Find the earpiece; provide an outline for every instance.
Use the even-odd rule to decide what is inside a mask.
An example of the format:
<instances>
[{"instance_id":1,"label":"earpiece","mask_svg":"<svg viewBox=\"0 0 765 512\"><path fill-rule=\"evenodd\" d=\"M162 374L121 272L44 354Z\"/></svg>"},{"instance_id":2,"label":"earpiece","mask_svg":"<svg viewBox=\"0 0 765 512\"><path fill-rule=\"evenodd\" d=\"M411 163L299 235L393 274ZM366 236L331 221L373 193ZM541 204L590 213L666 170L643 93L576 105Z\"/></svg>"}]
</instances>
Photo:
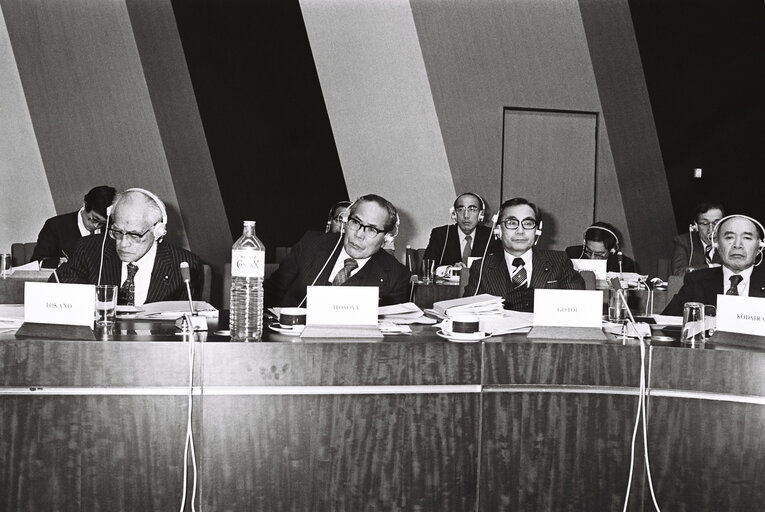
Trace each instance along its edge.
<instances>
[{"instance_id":1,"label":"earpiece","mask_svg":"<svg viewBox=\"0 0 765 512\"><path fill-rule=\"evenodd\" d=\"M499 213L497 213L492 216L492 232L495 239L500 239L502 235L501 227L499 226L498 221Z\"/></svg>"},{"instance_id":2,"label":"earpiece","mask_svg":"<svg viewBox=\"0 0 765 512\"><path fill-rule=\"evenodd\" d=\"M538 241L542 234L543 225L543 221L540 217L535 233L536 239L535 237L534 245L536 245Z\"/></svg>"},{"instance_id":3,"label":"earpiece","mask_svg":"<svg viewBox=\"0 0 765 512\"><path fill-rule=\"evenodd\" d=\"M385 233L384 238L384 243L392 243L395 238L398 234L399 230L400 220L398 213L396 213L396 220L395 225L393 231Z\"/></svg>"},{"instance_id":4,"label":"earpiece","mask_svg":"<svg viewBox=\"0 0 765 512\"><path fill-rule=\"evenodd\" d=\"M345 206L346 208L343 212L347 212L351 205L350 201L343 200L336 203L332 206L328 212L327 217L327 222L325 228L325 233L328 233L330 231L332 220L333 222L334 213L338 207ZM344 224L347 219L348 215L346 214L344 218L345 220L340 219ZM340 214L342 217L343 213Z\"/></svg>"},{"instance_id":5,"label":"earpiece","mask_svg":"<svg viewBox=\"0 0 765 512\"><path fill-rule=\"evenodd\" d=\"M129 188L123 192L138 192L143 194L153 200L160 210L161 216L161 221L155 224L153 231L154 239L159 239L167 234L167 230L166 228L168 219L166 209L164 203L153 193L145 189L139 188Z\"/></svg>"},{"instance_id":6,"label":"earpiece","mask_svg":"<svg viewBox=\"0 0 765 512\"><path fill-rule=\"evenodd\" d=\"M758 247L759 251L763 251L765 248L765 228L762 223L751 217L741 214L733 214L724 217L717 222L712 231L711 236L711 242L712 246L716 251L718 248L718 232L719 226L723 224L726 221L732 218L737 217L749 220L758 227L761 237L758 243Z\"/></svg>"},{"instance_id":7,"label":"earpiece","mask_svg":"<svg viewBox=\"0 0 765 512\"><path fill-rule=\"evenodd\" d=\"M689 224L689 232L697 232L698 230L698 226L696 222Z\"/></svg>"}]
</instances>

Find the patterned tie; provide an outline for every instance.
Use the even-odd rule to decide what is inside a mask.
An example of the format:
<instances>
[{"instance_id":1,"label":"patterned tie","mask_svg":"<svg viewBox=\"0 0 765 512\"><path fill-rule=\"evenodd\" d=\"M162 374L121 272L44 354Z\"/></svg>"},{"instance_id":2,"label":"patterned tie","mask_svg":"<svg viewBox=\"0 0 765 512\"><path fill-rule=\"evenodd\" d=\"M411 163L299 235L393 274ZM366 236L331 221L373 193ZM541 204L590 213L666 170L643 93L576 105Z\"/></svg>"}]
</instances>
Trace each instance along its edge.
<instances>
[{"instance_id":1,"label":"patterned tie","mask_svg":"<svg viewBox=\"0 0 765 512\"><path fill-rule=\"evenodd\" d=\"M514 258L512 265L518 269L512 277L513 289L517 289L523 286L525 282L527 277L527 273L524 266L524 262L522 258Z\"/></svg>"},{"instance_id":2,"label":"patterned tie","mask_svg":"<svg viewBox=\"0 0 765 512\"><path fill-rule=\"evenodd\" d=\"M466 266L467 265L469 256L470 256L471 252L471 246L472 238L470 235L466 235L468 236L465 236L465 246L462 253L462 264L463 262Z\"/></svg>"},{"instance_id":3,"label":"patterned tie","mask_svg":"<svg viewBox=\"0 0 765 512\"><path fill-rule=\"evenodd\" d=\"M134 305L134 300L135 288L134 277L138 269L138 267L132 263L127 264L128 275L124 283L121 285L118 296L118 304L132 306Z\"/></svg>"},{"instance_id":4,"label":"patterned tie","mask_svg":"<svg viewBox=\"0 0 765 512\"><path fill-rule=\"evenodd\" d=\"M733 275L730 277L731 287L726 291L726 295L732 295L737 296L739 295L737 287L738 285L744 278L740 275Z\"/></svg>"},{"instance_id":5,"label":"patterned tie","mask_svg":"<svg viewBox=\"0 0 765 512\"><path fill-rule=\"evenodd\" d=\"M356 260L352 258L348 258L344 260L344 266L337 274L334 279L332 283L333 286L340 286L344 284L349 278L352 271L358 267L358 264Z\"/></svg>"},{"instance_id":6,"label":"patterned tie","mask_svg":"<svg viewBox=\"0 0 765 512\"><path fill-rule=\"evenodd\" d=\"M709 245L704 252L705 262L707 265L711 265L713 263L712 258L712 252L713 246Z\"/></svg>"}]
</instances>

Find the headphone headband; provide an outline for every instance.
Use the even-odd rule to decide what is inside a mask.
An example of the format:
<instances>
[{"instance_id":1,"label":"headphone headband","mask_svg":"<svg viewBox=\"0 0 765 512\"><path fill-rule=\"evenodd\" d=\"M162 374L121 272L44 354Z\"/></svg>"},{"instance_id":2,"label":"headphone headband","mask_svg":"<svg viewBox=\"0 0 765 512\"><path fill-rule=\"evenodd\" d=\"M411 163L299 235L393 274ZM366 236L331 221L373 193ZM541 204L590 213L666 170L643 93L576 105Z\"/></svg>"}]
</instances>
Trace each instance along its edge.
<instances>
[{"instance_id":1,"label":"headphone headband","mask_svg":"<svg viewBox=\"0 0 765 512\"><path fill-rule=\"evenodd\" d=\"M757 220L749 216L741 214L731 214L720 219L714 227L711 234L711 241L714 248L718 247L717 239L718 235L719 227L726 221L736 217L742 218L751 221L759 230L759 249L762 250L765 246L765 226Z\"/></svg>"},{"instance_id":2,"label":"headphone headband","mask_svg":"<svg viewBox=\"0 0 765 512\"><path fill-rule=\"evenodd\" d=\"M155 224L153 232L155 238L158 239L166 235L167 231L166 227L168 222L166 209L164 204L157 195L145 189L135 187L126 189L122 194L129 192L138 192L150 198L159 208L161 215L161 220ZM116 201L112 207L116 206L117 202Z\"/></svg>"},{"instance_id":3,"label":"headphone headband","mask_svg":"<svg viewBox=\"0 0 765 512\"><path fill-rule=\"evenodd\" d=\"M604 231L608 233L613 237L614 241L614 246L608 251L612 254L616 253L620 248L620 242L618 237L615 232L608 228L594 224L585 229L583 233L583 246L587 245L586 244L587 238L586 236L588 231L592 229L600 230Z\"/></svg>"}]
</instances>

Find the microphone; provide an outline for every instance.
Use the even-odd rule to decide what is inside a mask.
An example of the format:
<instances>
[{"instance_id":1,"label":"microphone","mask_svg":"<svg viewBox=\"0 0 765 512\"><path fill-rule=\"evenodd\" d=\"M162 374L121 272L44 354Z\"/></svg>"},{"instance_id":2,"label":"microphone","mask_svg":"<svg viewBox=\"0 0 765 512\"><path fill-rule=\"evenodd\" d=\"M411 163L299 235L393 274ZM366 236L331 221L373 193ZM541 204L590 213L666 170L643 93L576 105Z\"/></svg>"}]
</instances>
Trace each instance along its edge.
<instances>
[{"instance_id":1,"label":"microphone","mask_svg":"<svg viewBox=\"0 0 765 512\"><path fill-rule=\"evenodd\" d=\"M185 284L189 303L189 313L184 314L184 316L177 321L176 324L179 328L184 329L184 324L189 328L195 331L208 331L207 319L199 316L194 308L190 286L191 278L189 264L184 260L180 265L181 276Z\"/></svg>"},{"instance_id":2,"label":"microphone","mask_svg":"<svg viewBox=\"0 0 765 512\"><path fill-rule=\"evenodd\" d=\"M623 278L623 267L622 269L623 263L623 254L621 250L619 250L616 252L619 269L620 278L624 279Z\"/></svg>"}]
</instances>

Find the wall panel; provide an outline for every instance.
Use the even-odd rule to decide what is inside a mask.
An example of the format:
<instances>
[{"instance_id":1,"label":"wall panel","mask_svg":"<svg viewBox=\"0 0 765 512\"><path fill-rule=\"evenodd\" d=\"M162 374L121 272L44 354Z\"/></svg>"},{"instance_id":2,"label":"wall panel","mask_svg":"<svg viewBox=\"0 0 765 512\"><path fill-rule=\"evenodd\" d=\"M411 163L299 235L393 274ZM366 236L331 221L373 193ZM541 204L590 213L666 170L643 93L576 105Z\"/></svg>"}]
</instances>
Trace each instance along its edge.
<instances>
[{"instance_id":1,"label":"wall panel","mask_svg":"<svg viewBox=\"0 0 765 512\"><path fill-rule=\"evenodd\" d=\"M455 191L419 43L409 2L402 0L379 2L339 2L328 0L302 0L301 6L347 186L352 198L367 192L376 192L392 201L399 209L401 217L401 234L396 244L400 260L405 246L425 247L431 227L449 222L449 207L454 199Z\"/></svg>"},{"instance_id":2,"label":"wall panel","mask_svg":"<svg viewBox=\"0 0 765 512\"><path fill-rule=\"evenodd\" d=\"M9 253L11 243L34 241L46 218L56 213L45 173L21 82L2 10L0 9L0 124L0 220L0 252Z\"/></svg>"}]
</instances>

